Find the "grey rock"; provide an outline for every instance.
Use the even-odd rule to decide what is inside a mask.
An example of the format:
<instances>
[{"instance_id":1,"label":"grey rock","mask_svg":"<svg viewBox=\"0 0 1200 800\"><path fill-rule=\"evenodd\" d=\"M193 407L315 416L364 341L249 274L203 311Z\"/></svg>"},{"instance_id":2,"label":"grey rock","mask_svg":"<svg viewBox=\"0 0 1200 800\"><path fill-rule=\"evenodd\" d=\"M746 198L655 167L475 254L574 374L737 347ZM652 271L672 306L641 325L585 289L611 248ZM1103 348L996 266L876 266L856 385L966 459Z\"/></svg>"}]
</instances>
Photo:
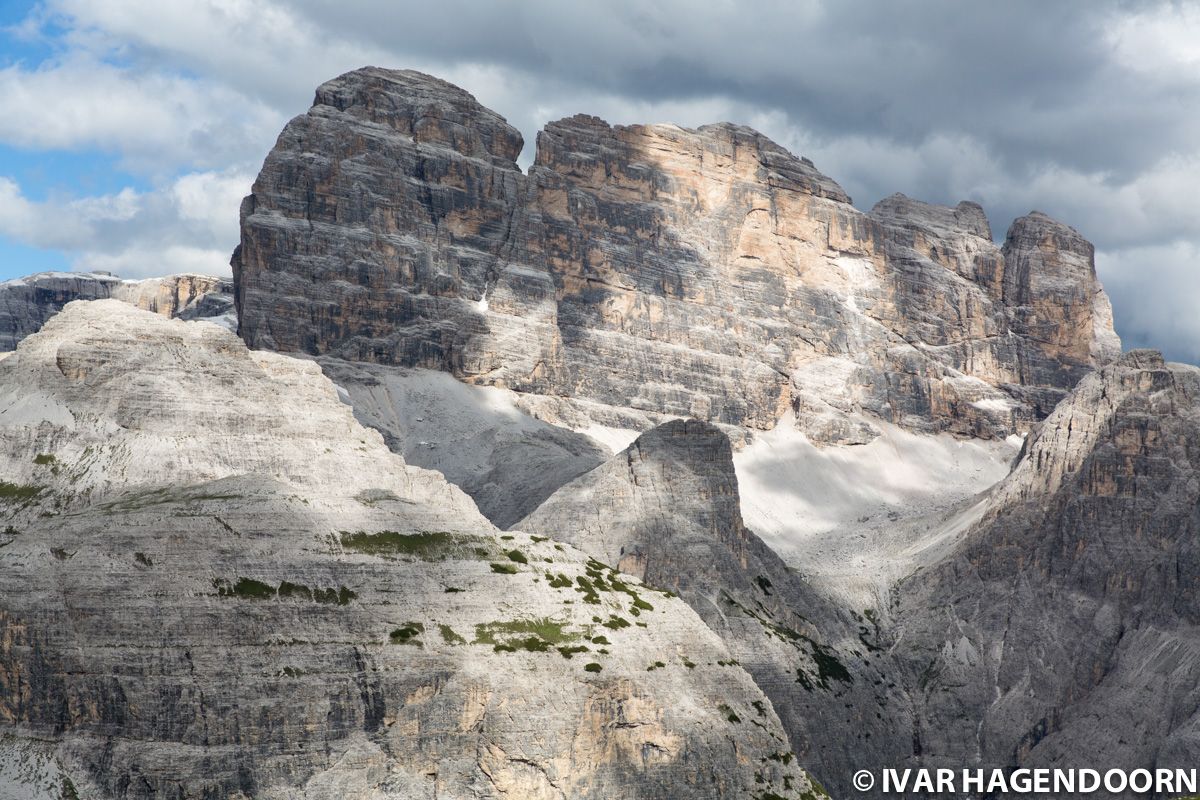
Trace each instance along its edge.
<instances>
[{"instance_id":1,"label":"grey rock","mask_svg":"<svg viewBox=\"0 0 1200 800\"><path fill-rule=\"evenodd\" d=\"M724 647L685 604L630 579L614 587L616 572L551 539L496 532L467 497L437 473L407 465L359 423L315 363L247 349L234 335L215 326L166 319L111 300L71 303L0 363L0 711L1 754L37 768L39 780L69 779L82 797L389 798L486 797L742 798L765 792L791 796L811 786L788 752L785 733L767 700ZM575 589L587 580L607 586L586 594Z\"/></svg>"},{"instance_id":2,"label":"grey rock","mask_svg":"<svg viewBox=\"0 0 1200 800\"><path fill-rule=\"evenodd\" d=\"M897 594L897 667L906 673L916 713L915 755L929 765L1044 766L1124 768L1192 768L1200 758L1198 683L1200 679L1200 614L1195 587L1200 562L1196 509L1200 499L1200 369L1164 362L1157 352L1135 351L1082 380L1073 393L1032 433L1012 474L995 489L986 514L949 558L905 580Z\"/></svg>"},{"instance_id":3,"label":"grey rock","mask_svg":"<svg viewBox=\"0 0 1200 800\"><path fill-rule=\"evenodd\" d=\"M992 243L982 209L966 202L951 210L891 197L867 215L856 210L836 183L752 129L723 123L690 130L668 125L613 126L585 114L551 123L539 134L534 162L526 175L514 163L521 137L503 119L457 87L420 73L364 68L323 84L310 111L288 123L242 207L242 241L233 258L242 336L252 347L446 371L464 381L650 415L693 416L726 426L770 430L791 408L811 439L825 444L862 443L876 436L872 417L917 430L994 438L1028 430L1083 373L1111 358L1116 344L1105 300L1083 241L1020 220L1003 252Z\"/></svg>"},{"instance_id":4,"label":"grey rock","mask_svg":"<svg viewBox=\"0 0 1200 800\"><path fill-rule=\"evenodd\" d=\"M852 796L851 776L857 768L904 763L909 755L911 720L904 695L895 688L876 654L887 646L877 618L838 608L812 589L743 523L730 443L725 434L707 422L692 419L671 421L646 433L606 463L562 487L515 529L557 537L649 584L677 592L726 643L732 654L770 698L786 729L800 762L837 796Z\"/></svg>"},{"instance_id":5,"label":"grey rock","mask_svg":"<svg viewBox=\"0 0 1200 800\"><path fill-rule=\"evenodd\" d=\"M0 283L0 352L11 351L25 337L39 330L47 320L72 301L114 298L165 316L192 319L233 317L233 286L231 281L208 276L184 274L134 281L122 280L107 273L77 273L47 272ZM236 320L228 324L236 328Z\"/></svg>"},{"instance_id":6,"label":"grey rock","mask_svg":"<svg viewBox=\"0 0 1200 800\"><path fill-rule=\"evenodd\" d=\"M409 464L438 471L473 498L481 513L497 526L505 529L534 510L560 486L605 461L611 453L588 436L522 413L500 389L466 386L445 372L351 362L324 356L318 360L325 374L344 390L359 422L380 432L388 446Z\"/></svg>"}]
</instances>

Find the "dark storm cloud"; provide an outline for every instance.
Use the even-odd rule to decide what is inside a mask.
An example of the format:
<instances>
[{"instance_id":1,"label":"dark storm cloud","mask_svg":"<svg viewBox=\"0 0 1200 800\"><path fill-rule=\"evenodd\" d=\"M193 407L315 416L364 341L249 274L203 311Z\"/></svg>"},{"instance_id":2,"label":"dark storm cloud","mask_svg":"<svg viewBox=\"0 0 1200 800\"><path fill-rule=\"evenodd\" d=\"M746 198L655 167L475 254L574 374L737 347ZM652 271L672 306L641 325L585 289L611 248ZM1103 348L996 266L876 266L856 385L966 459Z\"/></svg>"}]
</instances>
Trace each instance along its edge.
<instances>
[{"instance_id":1,"label":"dark storm cloud","mask_svg":"<svg viewBox=\"0 0 1200 800\"><path fill-rule=\"evenodd\" d=\"M307 13L322 29L369 37L380 48L402 48L425 59L499 64L546 80L653 102L724 94L749 104L780 110L811 131L830 137L854 133L882 135L913 144L935 132L962 131L990 142L996 155L1018 170L1049 159L1079 169L1112 171L1116 177L1145 167L1166 151L1194 145L1196 125L1185 105L1199 98L1196 87L1159 87L1115 65L1104 27L1123 7L1115 2L1021 2L964 4L955 2L705 3L608 3L534 2L479 4L455 1L408 6L380 17L376 3L305 3Z\"/></svg>"}]
</instances>

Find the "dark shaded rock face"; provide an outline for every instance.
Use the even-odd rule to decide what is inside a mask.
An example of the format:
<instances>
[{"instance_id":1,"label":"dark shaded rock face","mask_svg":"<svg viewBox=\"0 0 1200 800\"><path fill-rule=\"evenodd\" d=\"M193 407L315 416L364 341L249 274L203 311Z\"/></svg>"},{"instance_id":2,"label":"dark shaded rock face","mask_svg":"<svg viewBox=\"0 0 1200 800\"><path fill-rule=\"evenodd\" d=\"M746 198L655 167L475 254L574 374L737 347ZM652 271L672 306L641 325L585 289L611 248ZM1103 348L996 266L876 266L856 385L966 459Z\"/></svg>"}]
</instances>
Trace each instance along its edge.
<instances>
[{"instance_id":1,"label":"dark shaded rock face","mask_svg":"<svg viewBox=\"0 0 1200 800\"><path fill-rule=\"evenodd\" d=\"M1158 353L1134 351L1089 376L1032 434L1011 475L989 494L981 518L944 554L898 584L890 609L862 614L839 608L815 593L742 524L728 441L719 430L696 420L676 421L652 430L607 463L564 486L516 528L557 536L651 583L673 588L718 633L772 701L802 762L838 796L860 796L848 782L854 770L911 767L1049 767L1192 768L1200 757L1200 495L1200 368L1164 364Z\"/></svg>"},{"instance_id":2,"label":"dark shaded rock face","mask_svg":"<svg viewBox=\"0 0 1200 800\"><path fill-rule=\"evenodd\" d=\"M857 768L904 764L910 755L911 717L906 698L876 655L884 646L877 620L837 608L811 588L743 524L729 438L711 424L692 419L671 421L646 433L606 463L562 487L533 513L513 527L522 531L554 536L653 585L676 591L727 644L739 664L749 672L774 705L800 761L838 796L852 796L849 779Z\"/></svg>"},{"instance_id":3,"label":"dark shaded rock face","mask_svg":"<svg viewBox=\"0 0 1200 800\"><path fill-rule=\"evenodd\" d=\"M584 114L549 124L538 136L536 159L526 175L515 166L521 135L459 88L422 74L366 68L339 77L319 88L312 110L287 124L242 208L242 241L233 258L242 336L251 346L450 371L461 380L753 428L769 428L792 406L813 439L832 443L870 440L872 416L917 428L993 437L1027 429L1082 374L1119 352L1105 298L1092 268L1090 246L1068 228L1036 214L1018 221L1003 251L993 245L982 209L969 203L948 209L891 197L865 216L833 181L753 130L723 123L690 130L668 125L616 127Z\"/></svg>"},{"instance_id":4,"label":"dark shaded rock face","mask_svg":"<svg viewBox=\"0 0 1200 800\"><path fill-rule=\"evenodd\" d=\"M75 300L118 299L165 316L192 319L220 317L233 312L232 281L208 276L185 274L135 281L125 281L105 273L40 273L0 284L0 352L14 350L19 341L38 330L68 303Z\"/></svg>"},{"instance_id":5,"label":"dark shaded rock face","mask_svg":"<svg viewBox=\"0 0 1200 800\"><path fill-rule=\"evenodd\" d=\"M898 668L908 673L917 719L912 733L927 764L945 766L974 762L1002 766L1095 765L1128 768L1190 768L1200 761L1200 604L1196 589L1200 563L1200 369L1164 364L1159 353L1136 351L1082 380L1076 390L1033 432L1013 473L997 489L988 511L952 557L907 579L898 592Z\"/></svg>"}]
</instances>

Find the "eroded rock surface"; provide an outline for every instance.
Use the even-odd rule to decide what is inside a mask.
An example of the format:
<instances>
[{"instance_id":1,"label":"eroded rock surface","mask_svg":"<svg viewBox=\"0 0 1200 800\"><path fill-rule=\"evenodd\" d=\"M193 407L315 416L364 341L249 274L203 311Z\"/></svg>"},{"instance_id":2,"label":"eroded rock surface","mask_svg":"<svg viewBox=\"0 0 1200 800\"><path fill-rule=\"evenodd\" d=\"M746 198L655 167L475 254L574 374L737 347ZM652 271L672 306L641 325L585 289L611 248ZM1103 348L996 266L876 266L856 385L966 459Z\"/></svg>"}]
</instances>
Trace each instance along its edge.
<instances>
[{"instance_id":1,"label":"eroded rock surface","mask_svg":"<svg viewBox=\"0 0 1200 800\"><path fill-rule=\"evenodd\" d=\"M697 417L724 425L770 430L790 409L811 439L824 443L863 443L877 435L872 418L915 429L994 438L1029 429L1082 374L1116 355L1117 343L1087 243L1073 231L1038 214L1016 221L1005 247L996 248L981 208L967 202L951 210L892 197L864 215L831 179L753 130L724 123L690 130L668 125L613 126L584 114L550 124L539 134L534 162L526 175L514 163L522 142L517 130L455 86L419 73L366 68L338 77L319 88L312 110L288 123L242 207L242 241L233 259L243 338L252 346L443 370L465 381L651 414Z\"/></svg>"},{"instance_id":2,"label":"eroded rock surface","mask_svg":"<svg viewBox=\"0 0 1200 800\"><path fill-rule=\"evenodd\" d=\"M1081 381L1076 390L1033 432L1013 473L997 487L982 520L968 532L954 555L903 582L894 613L899 623L894 653L911 686L918 719L912 733L917 754L929 765L960 767L964 764L1039 766L1103 765L1107 768L1191 768L1200 758L1200 611L1195 582L1200 566L1197 508L1200 503L1200 369L1164 362L1157 352L1135 351Z\"/></svg>"},{"instance_id":3,"label":"eroded rock surface","mask_svg":"<svg viewBox=\"0 0 1200 800\"><path fill-rule=\"evenodd\" d=\"M785 734L768 701L712 632L683 604L550 539L496 532L464 494L435 472L409 466L387 449L378 433L360 426L315 363L247 349L234 335L212 325L192 325L105 300L69 305L0 364L0 684L2 751L36 767L35 787L62 777L86 797L398 798L477 797L743 798L765 793L792 798L816 794L789 752Z\"/></svg>"},{"instance_id":4,"label":"eroded rock surface","mask_svg":"<svg viewBox=\"0 0 1200 800\"><path fill-rule=\"evenodd\" d=\"M606 463L562 487L515 529L558 537L648 583L676 591L727 644L734 656L769 696L783 722L799 760L839 796L854 795L849 779L857 768L904 763L909 755L910 717L906 698L888 676L875 654L884 649L876 617L838 608L810 587L743 524L729 438L713 425L696 420L676 420L647 432Z\"/></svg>"},{"instance_id":5,"label":"eroded rock surface","mask_svg":"<svg viewBox=\"0 0 1200 800\"><path fill-rule=\"evenodd\" d=\"M191 274L181 274L135 281L123 280L106 273L81 273L47 272L0 283L0 352L13 350L22 339L40 329L47 320L72 301L114 298L165 316L186 319L209 318L231 328L237 328L233 313L233 283L227 279Z\"/></svg>"}]
</instances>

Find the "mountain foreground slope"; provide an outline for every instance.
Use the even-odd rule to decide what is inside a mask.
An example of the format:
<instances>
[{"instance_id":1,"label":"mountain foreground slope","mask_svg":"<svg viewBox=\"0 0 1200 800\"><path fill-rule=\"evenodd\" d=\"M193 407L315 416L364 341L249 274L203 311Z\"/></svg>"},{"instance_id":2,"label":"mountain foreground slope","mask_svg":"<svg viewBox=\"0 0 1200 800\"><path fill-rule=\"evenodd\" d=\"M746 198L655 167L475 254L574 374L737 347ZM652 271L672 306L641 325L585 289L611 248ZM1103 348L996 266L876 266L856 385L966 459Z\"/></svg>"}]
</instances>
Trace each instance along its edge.
<instances>
[{"instance_id":1,"label":"mountain foreground slope","mask_svg":"<svg viewBox=\"0 0 1200 800\"><path fill-rule=\"evenodd\" d=\"M744 797L756 792L815 796L764 696L685 604L544 537L500 533L478 513L470 499L436 473L408 466L372 431L361 427L313 363L249 350L231 334L212 325L170 321L112 300L71 304L0 364L0 425L6 481L0 695L6 755L40 744L81 797L363 797L521 796L674 797L680 786L696 797Z\"/></svg>"}]
</instances>

